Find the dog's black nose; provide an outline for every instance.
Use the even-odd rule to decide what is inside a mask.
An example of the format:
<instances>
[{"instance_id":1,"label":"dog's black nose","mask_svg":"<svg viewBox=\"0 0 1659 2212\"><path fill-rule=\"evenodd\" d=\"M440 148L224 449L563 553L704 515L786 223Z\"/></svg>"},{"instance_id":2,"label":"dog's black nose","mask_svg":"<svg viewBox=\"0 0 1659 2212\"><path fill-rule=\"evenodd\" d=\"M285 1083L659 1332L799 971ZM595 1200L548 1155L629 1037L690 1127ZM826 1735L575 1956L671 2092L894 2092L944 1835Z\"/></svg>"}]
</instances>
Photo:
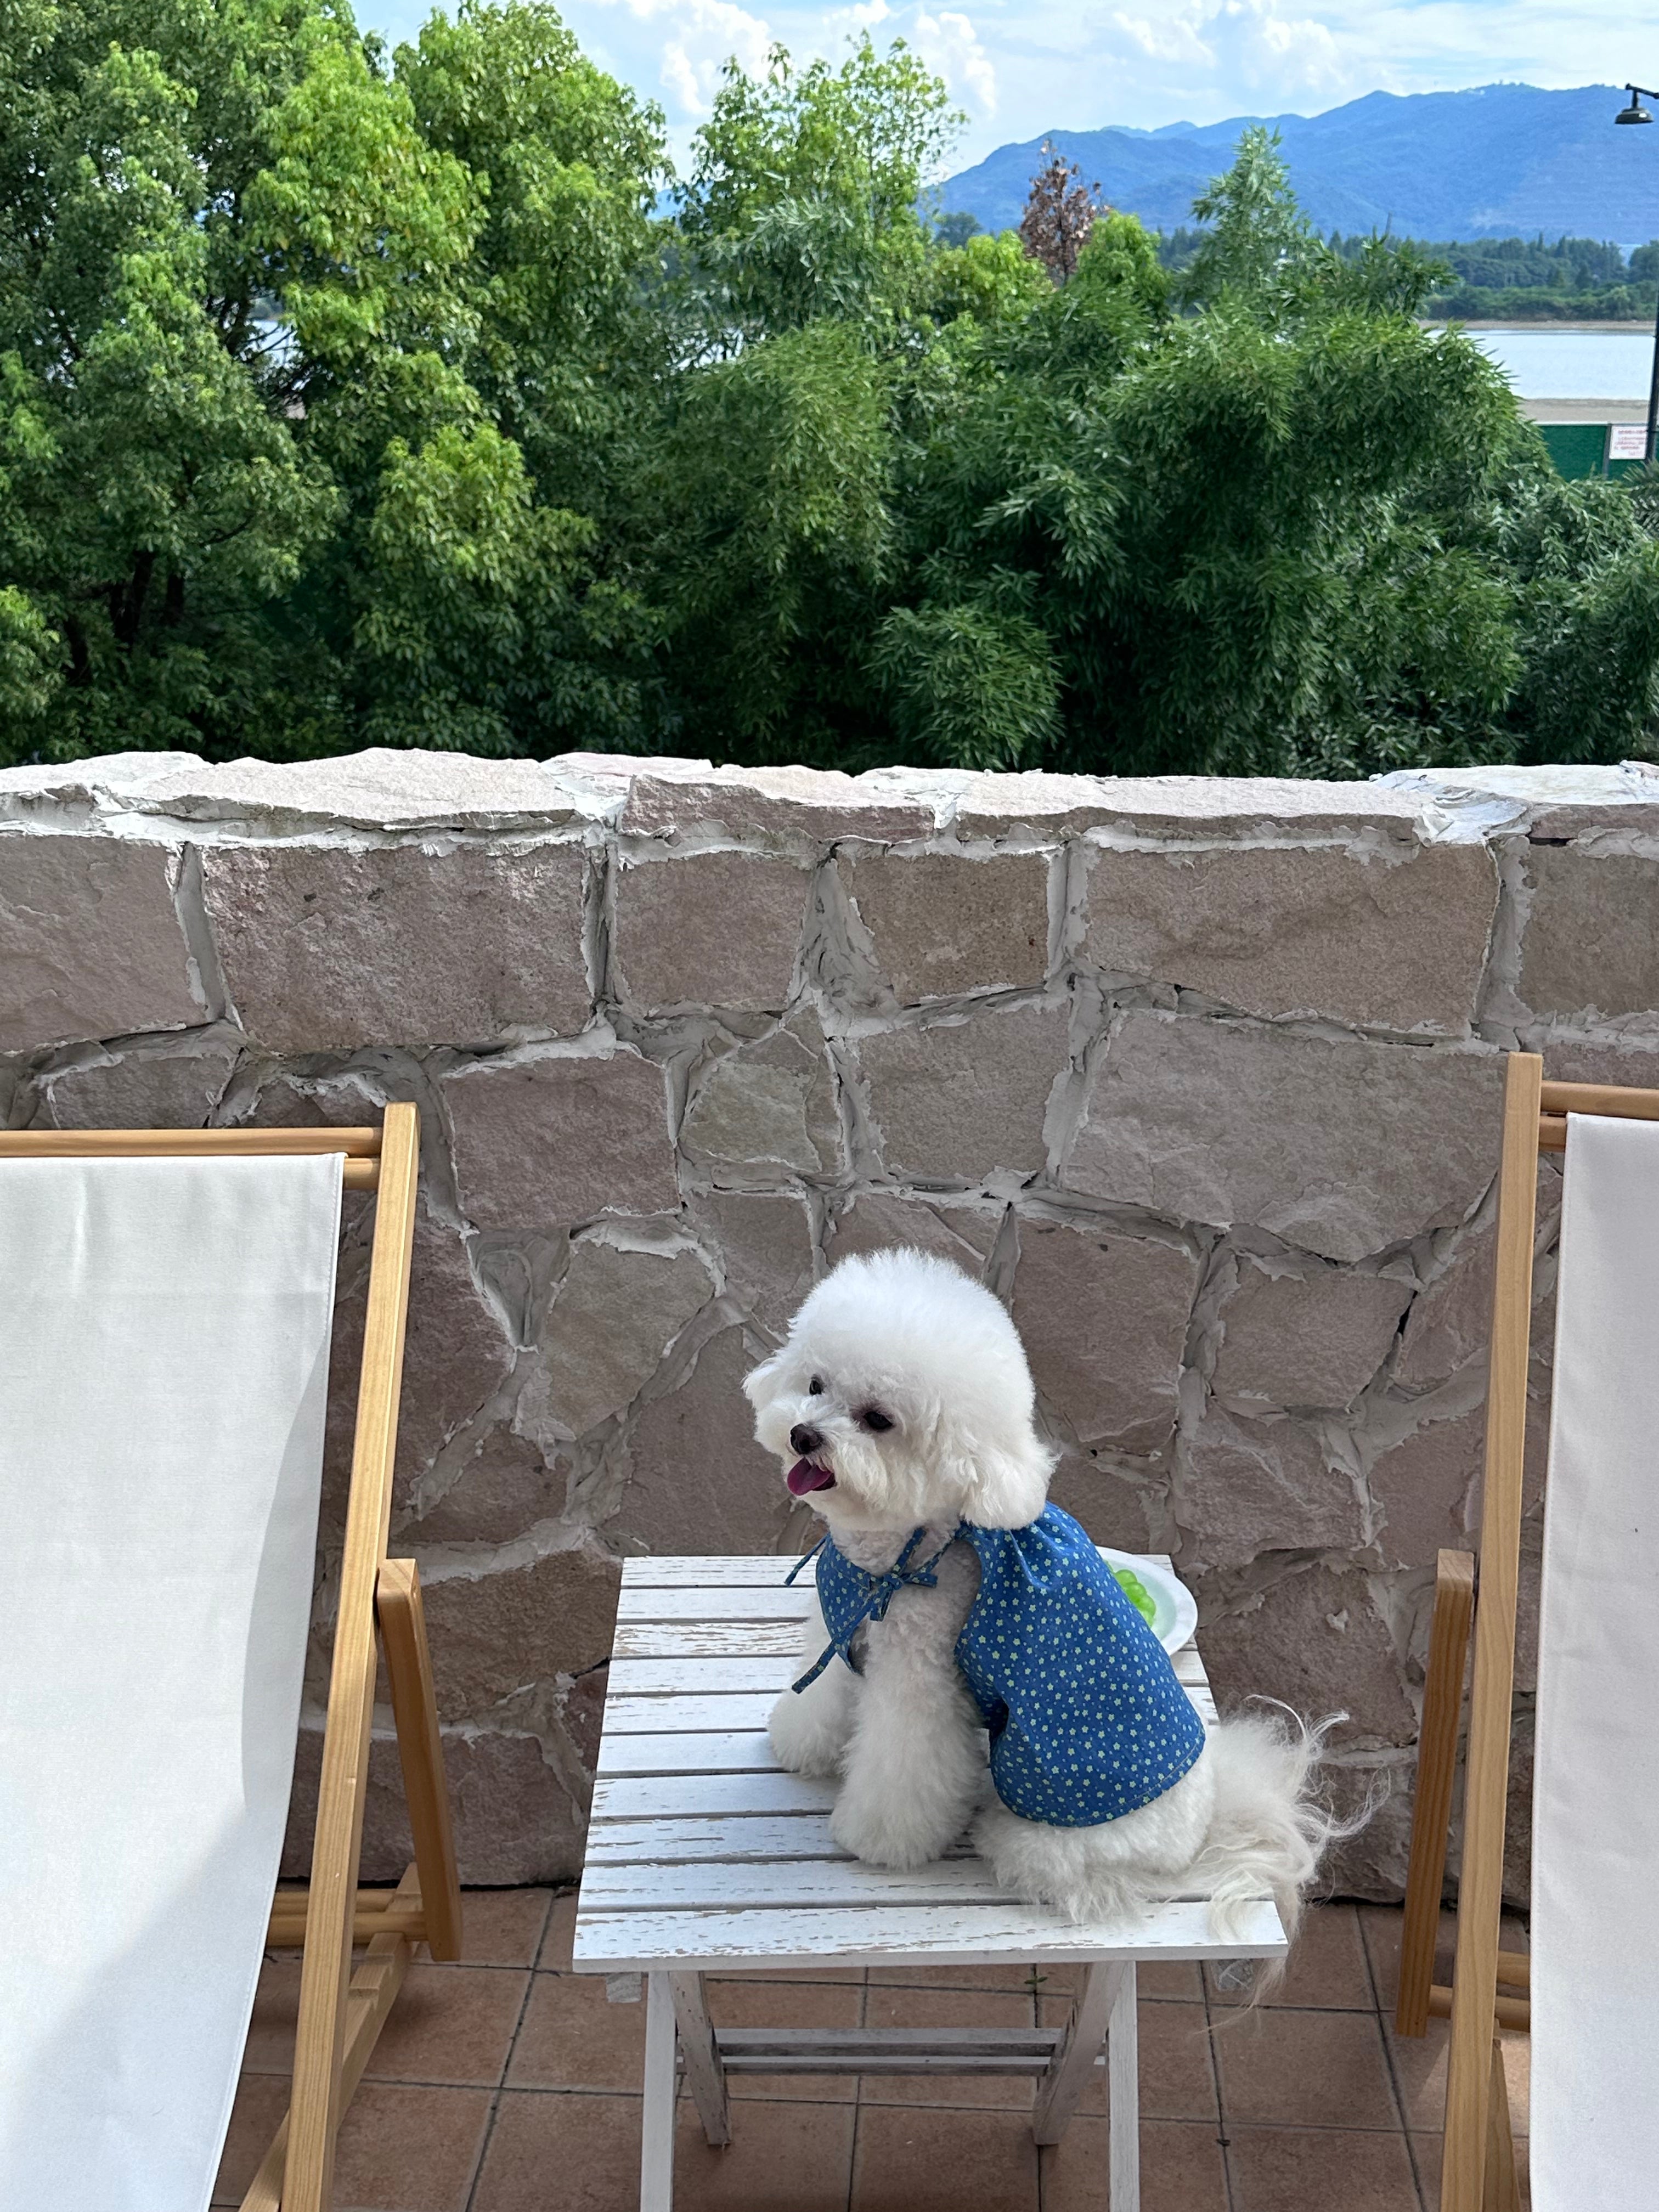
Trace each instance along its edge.
<instances>
[{"instance_id":1,"label":"dog's black nose","mask_svg":"<svg viewBox=\"0 0 1659 2212\"><path fill-rule=\"evenodd\" d=\"M820 1449L823 1440L820 1431L808 1425L800 1424L793 1426L788 1437L793 1449L803 1456L809 1456Z\"/></svg>"}]
</instances>

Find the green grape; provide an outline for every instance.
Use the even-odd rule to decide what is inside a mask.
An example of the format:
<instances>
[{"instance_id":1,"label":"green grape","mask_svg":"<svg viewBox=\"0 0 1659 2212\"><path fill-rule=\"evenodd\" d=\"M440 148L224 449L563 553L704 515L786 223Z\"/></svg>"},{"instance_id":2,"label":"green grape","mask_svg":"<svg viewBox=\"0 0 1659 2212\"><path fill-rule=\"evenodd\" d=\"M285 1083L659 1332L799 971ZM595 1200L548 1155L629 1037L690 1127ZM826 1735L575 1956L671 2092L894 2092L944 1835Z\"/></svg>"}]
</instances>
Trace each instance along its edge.
<instances>
[{"instance_id":1,"label":"green grape","mask_svg":"<svg viewBox=\"0 0 1659 2212\"><path fill-rule=\"evenodd\" d=\"M1113 1571L1117 1581L1137 1610L1150 1626L1156 1621L1156 1602L1138 1577L1130 1570L1120 1568Z\"/></svg>"}]
</instances>

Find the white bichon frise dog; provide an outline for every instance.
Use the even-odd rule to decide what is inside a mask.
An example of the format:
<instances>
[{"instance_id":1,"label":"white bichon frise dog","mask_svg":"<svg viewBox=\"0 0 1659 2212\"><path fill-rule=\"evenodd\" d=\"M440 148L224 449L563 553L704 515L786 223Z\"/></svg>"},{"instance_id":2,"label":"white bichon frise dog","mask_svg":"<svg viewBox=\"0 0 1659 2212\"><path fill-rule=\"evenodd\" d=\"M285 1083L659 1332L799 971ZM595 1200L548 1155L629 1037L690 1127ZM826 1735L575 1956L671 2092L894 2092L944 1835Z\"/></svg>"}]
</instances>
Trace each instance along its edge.
<instances>
[{"instance_id":1,"label":"white bichon frise dog","mask_svg":"<svg viewBox=\"0 0 1659 2212\"><path fill-rule=\"evenodd\" d=\"M830 1826L837 1844L867 1863L909 1869L940 1856L968 1830L1003 1887L1079 1919L1128 1916L1173 1893L1207 1893L1218 1934L1246 1900L1271 1893L1290 1933L1322 1850L1339 1828L1309 1788L1322 1731L1252 1717L1225 1718L1207 1738L1162 1648L1073 1518L1045 1501L1055 1455L1036 1435L1032 1378L1015 1328L998 1299L947 1262L906 1249L844 1261L813 1290L793 1320L785 1346L746 1378L759 1443L783 1462L787 1486L827 1522L798 1682L780 1698L769 1723L775 1754L791 1771L842 1778Z\"/></svg>"}]
</instances>

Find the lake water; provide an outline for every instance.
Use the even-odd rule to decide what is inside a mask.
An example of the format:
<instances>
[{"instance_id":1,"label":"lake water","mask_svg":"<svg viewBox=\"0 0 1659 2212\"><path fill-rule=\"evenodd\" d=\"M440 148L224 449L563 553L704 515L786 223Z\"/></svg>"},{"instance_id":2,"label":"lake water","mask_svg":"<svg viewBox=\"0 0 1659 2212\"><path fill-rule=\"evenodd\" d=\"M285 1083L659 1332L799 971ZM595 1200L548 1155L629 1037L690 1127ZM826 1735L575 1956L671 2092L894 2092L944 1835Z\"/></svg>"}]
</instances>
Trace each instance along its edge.
<instances>
[{"instance_id":1,"label":"lake water","mask_svg":"<svg viewBox=\"0 0 1659 2212\"><path fill-rule=\"evenodd\" d=\"M1535 327L1523 330L1485 330L1470 331L1468 336L1505 370L1517 395L1522 398L1601 399L1646 404L1655 341L1651 329L1613 332L1540 330Z\"/></svg>"}]
</instances>

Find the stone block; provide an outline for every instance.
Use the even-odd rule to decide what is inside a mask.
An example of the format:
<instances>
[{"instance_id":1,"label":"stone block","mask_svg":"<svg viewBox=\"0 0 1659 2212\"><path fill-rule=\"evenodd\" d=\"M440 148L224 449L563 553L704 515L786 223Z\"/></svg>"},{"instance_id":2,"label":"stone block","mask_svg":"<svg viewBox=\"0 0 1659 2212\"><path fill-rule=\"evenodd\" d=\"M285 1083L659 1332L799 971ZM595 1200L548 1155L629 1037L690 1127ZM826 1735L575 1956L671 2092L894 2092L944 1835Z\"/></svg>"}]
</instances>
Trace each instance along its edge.
<instances>
[{"instance_id":1,"label":"stone block","mask_svg":"<svg viewBox=\"0 0 1659 2212\"><path fill-rule=\"evenodd\" d=\"M173 901L176 855L166 845L107 836L15 830L0 836L0 1048L10 1051L198 1024L205 1019L205 1008L196 989L187 942Z\"/></svg>"},{"instance_id":2,"label":"stone block","mask_svg":"<svg viewBox=\"0 0 1659 2212\"><path fill-rule=\"evenodd\" d=\"M811 1008L803 1008L765 1036L707 1061L694 1079L682 1126L681 1140L688 1158L719 1170L743 1167L767 1170L782 1168L811 1176L836 1172L842 1151L835 1080L817 1018Z\"/></svg>"},{"instance_id":3,"label":"stone block","mask_svg":"<svg viewBox=\"0 0 1659 2212\"><path fill-rule=\"evenodd\" d=\"M191 1128L204 1127L222 1097L240 1055L238 1042L207 1033L176 1047L155 1050L134 1049L55 1072L42 1079L52 1125L60 1129Z\"/></svg>"},{"instance_id":4,"label":"stone block","mask_svg":"<svg viewBox=\"0 0 1659 2212\"><path fill-rule=\"evenodd\" d=\"M752 1441L752 1415L740 1388L743 1377L756 1363L738 1327L711 1337L683 1387L641 1407L631 1425L627 1444L628 1487L619 1509L605 1528L605 1536L628 1551L658 1554L771 1553L800 1549L796 1539L811 1518L788 1496L780 1465Z\"/></svg>"},{"instance_id":5,"label":"stone block","mask_svg":"<svg viewBox=\"0 0 1659 2212\"><path fill-rule=\"evenodd\" d=\"M1519 989L1523 1002L1536 1014L1620 1017L1652 1014L1659 1006L1659 861L1629 854L1596 854L1577 846L1533 845L1527 848L1526 868L1532 895L1522 944Z\"/></svg>"},{"instance_id":6,"label":"stone block","mask_svg":"<svg viewBox=\"0 0 1659 2212\"><path fill-rule=\"evenodd\" d=\"M1163 1511L1149 1514L1149 1500L1161 1506L1162 1492L1154 1486L1138 1485L1127 1473L1103 1461L1087 1449L1065 1449L1050 1482L1049 1499L1075 1517L1096 1543L1136 1553L1168 1549Z\"/></svg>"},{"instance_id":7,"label":"stone block","mask_svg":"<svg viewBox=\"0 0 1659 2212\"><path fill-rule=\"evenodd\" d=\"M1097 1066L1062 1181L1079 1191L1219 1227L1250 1223L1328 1258L1354 1261L1468 1216L1496 1172L1501 1127L1502 1057L1494 1054L1320 1037L1255 1025L1135 1010L1124 1016Z\"/></svg>"},{"instance_id":8,"label":"stone block","mask_svg":"<svg viewBox=\"0 0 1659 2212\"><path fill-rule=\"evenodd\" d=\"M1012 854L980 860L938 853L908 858L869 850L843 854L837 861L844 887L873 944L877 961L900 1000L908 1003L981 990L1036 988L1048 971L1048 857L1037 853Z\"/></svg>"},{"instance_id":9,"label":"stone block","mask_svg":"<svg viewBox=\"0 0 1659 2212\"><path fill-rule=\"evenodd\" d=\"M1167 1448L1174 1429L1184 1340L1201 1271L1197 1252L1183 1244L1022 1218L1012 1310L1041 1397L1082 1443L1107 1443L1125 1453L1159 1453Z\"/></svg>"},{"instance_id":10,"label":"stone block","mask_svg":"<svg viewBox=\"0 0 1659 2212\"><path fill-rule=\"evenodd\" d=\"M1396 1904L1403 1895L1410 1854L1413 1801L1411 1765L1328 1765L1322 1778L1334 1810L1340 1819L1364 1819L1357 1833L1336 1840L1321 1865L1319 1894Z\"/></svg>"},{"instance_id":11,"label":"stone block","mask_svg":"<svg viewBox=\"0 0 1659 2212\"><path fill-rule=\"evenodd\" d=\"M1350 1717L1332 1733L1334 1744L1361 1740L1400 1746L1415 1741L1418 1718L1401 1684L1393 1638L1373 1600L1365 1576L1353 1570L1320 1565L1292 1572L1246 1596L1231 1598L1223 1612L1201 1578L1195 1589L1206 1625L1200 1630L1208 1675L1224 1711L1252 1696L1276 1697L1310 1720L1345 1708Z\"/></svg>"},{"instance_id":12,"label":"stone block","mask_svg":"<svg viewBox=\"0 0 1659 2212\"><path fill-rule=\"evenodd\" d=\"M415 1228L398 1443L398 1491L401 1499L451 1436L480 1411L512 1370L514 1354L496 1316L476 1285L461 1238L422 1211ZM373 1219L370 1215L348 1225L343 1241L331 1359L327 1455L331 1503L349 1476L362 1352L363 1330Z\"/></svg>"},{"instance_id":13,"label":"stone block","mask_svg":"<svg viewBox=\"0 0 1659 2212\"><path fill-rule=\"evenodd\" d=\"M1440 1547L1478 1550L1486 1426L1483 1404L1437 1419L1427 1418L1370 1460L1367 1485L1377 1511L1379 1551L1389 1566L1431 1569ZM1542 1499L1547 1457L1549 1413L1547 1396L1529 1389L1523 1468L1523 1507L1532 1510Z\"/></svg>"},{"instance_id":14,"label":"stone block","mask_svg":"<svg viewBox=\"0 0 1659 2212\"><path fill-rule=\"evenodd\" d=\"M807 872L788 860L734 852L708 852L623 866L617 881L613 951L623 997L644 1011L696 1004L748 1012L781 1010L789 996L811 881Z\"/></svg>"},{"instance_id":15,"label":"stone block","mask_svg":"<svg viewBox=\"0 0 1659 2212\"><path fill-rule=\"evenodd\" d=\"M1364 1515L1352 1476L1329 1465L1315 1432L1288 1418L1237 1419L1212 1405L1199 1425L1176 1443L1178 1473L1172 1509L1183 1534L1181 1558L1183 1568L1243 1567L1267 1553L1352 1550L1364 1541Z\"/></svg>"},{"instance_id":16,"label":"stone block","mask_svg":"<svg viewBox=\"0 0 1659 2212\"><path fill-rule=\"evenodd\" d=\"M858 1049L889 1173L967 1185L1002 1170L1033 1174L1046 1164L1044 1121L1054 1083L1068 1066L1068 1017L1065 1009L981 1010L969 1020L895 1029L866 1036Z\"/></svg>"},{"instance_id":17,"label":"stone block","mask_svg":"<svg viewBox=\"0 0 1659 2212\"><path fill-rule=\"evenodd\" d=\"M465 1886L505 1887L571 1881L580 1872L584 1826L578 1806L548 1761L536 1736L516 1729L471 1729L443 1732L442 1752L461 1881ZM395 1740L378 1734L371 1743L360 1878L369 1883L396 1883L414 1853ZM281 1876L307 1881L311 1875L322 1732L307 1728L301 1731Z\"/></svg>"},{"instance_id":18,"label":"stone block","mask_svg":"<svg viewBox=\"0 0 1659 2212\"><path fill-rule=\"evenodd\" d=\"M557 1674L574 1675L610 1656L621 1572L616 1562L593 1547L554 1551L528 1564L477 1571L447 1569L422 1573L423 1595L440 1712L445 1720L483 1720L528 1683L550 1683Z\"/></svg>"},{"instance_id":19,"label":"stone block","mask_svg":"<svg viewBox=\"0 0 1659 2212\"><path fill-rule=\"evenodd\" d=\"M730 836L829 843L850 839L881 842L912 841L931 835L943 796L942 779L912 771L877 770L855 777L836 771L789 766L752 768L688 761L667 774L665 763L635 763L620 823L623 834L675 838L691 830Z\"/></svg>"},{"instance_id":20,"label":"stone block","mask_svg":"<svg viewBox=\"0 0 1659 2212\"><path fill-rule=\"evenodd\" d=\"M481 1229L577 1223L605 1213L649 1214L675 1208L678 1191L662 1071L630 1051L619 1049L609 1054L554 1054L483 1062L455 1071L443 1081L442 1094L453 1133L457 1182L462 1210Z\"/></svg>"},{"instance_id":21,"label":"stone block","mask_svg":"<svg viewBox=\"0 0 1659 2212\"><path fill-rule=\"evenodd\" d=\"M1089 881L1085 957L1111 974L1147 978L1194 990L1246 1012L1267 1016L1308 1015L1400 1031L1464 1034L1473 1017L1497 895L1496 867L1481 846L1380 844L1368 850L1333 847L1216 846L1159 853L1104 849L1095 857Z\"/></svg>"},{"instance_id":22,"label":"stone block","mask_svg":"<svg viewBox=\"0 0 1659 2212\"><path fill-rule=\"evenodd\" d=\"M305 1053L380 1046L482 1045L526 1035L568 1035L581 1029L591 1012L581 939L585 860L580 844L349 847L346 845L210 845L204 854L204 895L228 988L244 1027L275 1052Z\"/></svg>"},{"instance_id":23,"label":"stone block","mask_svg":"<svg viewBox=\"0 0 1659 2212\"><path fill-rule=\"evenodd\" d=\"M1281 1272L1249 1255L1240 1255L1237 1287L1221 1310L1222 1339L1211 1382L1215 1397L1249 1412L1261 1406L1345 1408L1376 1375L1392 1345L1412 1292L1410 1283L1387 1277L1324 1268L1304 1277Z\"/></svg>"},{"instance_id":24,"label":"stone block","mask_svg":"<svg viewBox=\"0 0 1659 2212\"><path fill-rule=\"evenodd\" d=\"M599 1238L583 1238L571 1250L568 1270L556 1288L542 1332L538 1366L520 1395L515 1427L546 1449L583 1434L624 1409L657 1370L669 1345L714 1295L714 1284L701 1260L690 1253L620 1249Z\"/></svg>"},{"instance_id":25,"label":"stone block","mask_svg":"<svg viewBox=\"0 0 1659 2212\"><path fill-rule=\"evenodd\" d=\"M404 1516L393 1531L398 1541L428 1546L465 1543L501 1547L564 1512L568 1488L568 1462L556 1456L550 1463L535 1443L500 1425L485 1434L442 1497L418 1518Z\"/></svg>"},{"instance_id":26,"label":"stone block","mask_svg":"<svg viewBox=\"0 0 1659 2212\"><path fill-rule=\"evenodd\" d=\"M951 827L962 840L994 838L1023 829L1048 837L1101 829L1171 838L1216 832L1232 836L1255 836L1291 826L1306 835L1381 828L1397 835L1415 824L1422 801L1415 795L1375 782L1192 776L1069 776L1036 772L988 772L968 776L960 783Z\"/></svg>"},{"instance_id":27,"label":"stone block","mask_svg":"<svg viewBox=\"0 0 1659 2212\"><path fill-rule=\"evenodd\" d=\"M1443 1381L1472 1361L1484 1361L1488 1346L1496 1239L1495 1224L1491 1222L1461 1234L1443 1260L1440 1270L1415 1297L1407 1315L1394 1378L1401 1385L1418 1389ZM1559 1158L1546 1155L1540 1161L1535 1203L1538 1249L1552 1245L1559 1230L1562 1182ZM1534 1355L1551 1356L1553 1340L1553 1311L1546 1311L1539 1279L1536 1276L1531 1341Z\"/></svg>"},{"instance_id":28,"label":"stone block","mask_svg":"<svg viewBox=\"0 0 1659 2212\"><path fill-rule=\"evenodd\" d=\"M838 1217L828 1241L827 1256L833 1266L851 1255L910 1247L948 1260L974 1278L981 1277L1000 1226L1004 1208L979 1208L940 1204L878 1192L859 1192Z\"/></svg>"},{"instance_id":29,"label":"stone block","mask_svg":"<svg viewBox=\"0 0 1659 2212\"><path fill-rule=\"evenodd\" d=\"M814 1279L817 1255L806 1207L793 1196L720 1194L702 1202L696 1210L723 1262L727 1294L773 1336L781 1338Z\"/></svg>"}]
</instances>

